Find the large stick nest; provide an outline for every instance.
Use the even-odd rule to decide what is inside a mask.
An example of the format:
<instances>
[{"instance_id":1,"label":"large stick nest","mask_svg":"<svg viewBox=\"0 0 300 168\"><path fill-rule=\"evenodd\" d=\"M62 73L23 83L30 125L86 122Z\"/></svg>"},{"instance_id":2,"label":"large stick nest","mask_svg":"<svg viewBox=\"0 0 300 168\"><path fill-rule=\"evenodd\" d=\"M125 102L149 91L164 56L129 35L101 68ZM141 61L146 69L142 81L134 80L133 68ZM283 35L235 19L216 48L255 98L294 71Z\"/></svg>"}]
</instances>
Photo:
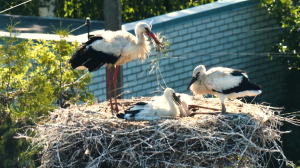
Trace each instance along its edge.
<instances>
[{"instance_id":1,"label":"large stick nest","mask_svg":"<svg viewBox=\"0 0 300 168\"><path fill-rule=\"evenodd\" d=\"M48 121L43 125L37 125L34 129L38 134L31 139L33 147L42 147L41 158L42 167L146 167L222 167L226 166L241 167L264 167L270 164L271 157L276 159L280 165L286 164L288 165L292 164L285 156L280 146L281 135L288 132L283 132L279 130L279 126L285 121L296 124L299 122L294 119L294 115L287 116L283 116L277 113L276 109L272 109L268 106L248 104L244 103L237 99L233 99L226 102L227 111L233 112L225 115L198 115L194 117L190 117L171 119L165 119L158 121L142 121L138 122L121 120L111 115L109 102L105 102L89 106L84 105L80 106L73 106L67 109L58 109L51 113ZM209 107L220 107L219 99L214 98L192 97L195 104L205 105ZM119 100L120 109L127 109L133 104L139 101L143 101L150 98ZM197 112L209 112L209 110L198 109Z\"/></svg>"}]
</instances>

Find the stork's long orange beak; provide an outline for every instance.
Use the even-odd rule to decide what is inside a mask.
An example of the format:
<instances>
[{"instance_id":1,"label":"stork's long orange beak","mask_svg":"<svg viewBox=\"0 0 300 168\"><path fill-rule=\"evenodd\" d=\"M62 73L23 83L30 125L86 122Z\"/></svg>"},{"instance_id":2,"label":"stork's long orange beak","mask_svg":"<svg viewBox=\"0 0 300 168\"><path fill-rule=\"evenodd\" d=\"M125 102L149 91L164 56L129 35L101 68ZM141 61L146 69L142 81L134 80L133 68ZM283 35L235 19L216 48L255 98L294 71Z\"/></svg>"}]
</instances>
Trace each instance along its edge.
<instances>
[{"instance_id":1,"label":"stork's long orange beak","mask_svg":"<svg viewBox=\"0 0 300 168\"><path fill-rule=\"evenodd\" d=\"M149 32L148 30L147 35L153 39L154 39L154 40L158 46L160 43L157 39L155 35L150 31Z\"/></svg>"}]
</instances>

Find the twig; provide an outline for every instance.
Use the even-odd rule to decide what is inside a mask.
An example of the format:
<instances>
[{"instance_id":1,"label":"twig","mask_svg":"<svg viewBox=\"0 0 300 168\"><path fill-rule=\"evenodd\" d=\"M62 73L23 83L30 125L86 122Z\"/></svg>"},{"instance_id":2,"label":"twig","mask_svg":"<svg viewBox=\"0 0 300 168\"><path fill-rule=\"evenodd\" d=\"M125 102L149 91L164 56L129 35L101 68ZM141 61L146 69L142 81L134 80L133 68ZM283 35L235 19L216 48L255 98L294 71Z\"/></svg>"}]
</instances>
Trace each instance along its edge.
<instances>
[{"instance_id":1,"label":"twig","mask_svg":"<svg viewBox=\"0 0 300 168\"><path fill-rule=\"evenodd\" d=\"M192 113L188 116L191 117L192 117L196 115L216 115L222 113L220 112L195 112L193 113Z\"/></svg>"},{"instance_id":2,"label":"twig","mask_svg":"<svg viewBox=\"0 0 300 168\"><path fill-rule=\"evenodd\" d=\"M202 108L216 111L221 111L221 109L212 108L208 107L206 107L198 105L188 105L188 107L192 109L193 107L193 109L196 108Z\"/></svg>"}]
</instances>

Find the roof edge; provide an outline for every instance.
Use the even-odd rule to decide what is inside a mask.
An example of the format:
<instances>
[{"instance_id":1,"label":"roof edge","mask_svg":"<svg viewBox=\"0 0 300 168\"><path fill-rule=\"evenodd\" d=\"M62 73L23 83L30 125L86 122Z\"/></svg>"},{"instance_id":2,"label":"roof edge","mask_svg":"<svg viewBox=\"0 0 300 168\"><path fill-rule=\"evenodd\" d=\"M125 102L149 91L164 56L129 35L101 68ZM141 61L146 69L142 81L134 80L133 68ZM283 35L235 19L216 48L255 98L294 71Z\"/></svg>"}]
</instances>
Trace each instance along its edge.
<instances>
[{"instance_id":1,"label":"roof edge","mask_svg":"<svg viewBox=\"0 0 300 168\"><path fill-rule=\"evenodd\" d=\"M68 18L52 17L48 17L32 16L18 15L4 14L0 14L0 17L4 16L8 17L12 17L19 18L19 17L31 19L30 18L37 20L59 20L63 21L66 20L71 21L69 20L76 22L82 22L86 19L78 19ZM91 22L95 22L104 23L104 21L95 20L91 20Z\"/></svg>"},{"instance_id":2,"label":"roof edge","mask_svg":"<svg viewBox=\"0 0 300 168\"><path fill-rule=\"evenodd\" d=\"M137 22L141 22L141 21L149 23L152 21L152 24L153 30L156 30L180 24L201 18L204 18L219 14L237 10L247 7L252 6L258 5L260 2L260 0L221 0L223 1L219 1L190 8L157 16L138 21L126 24L122 26L122 30L132 31L134 30L134 26L135 26Z\"/></svg>"}]
</instances>

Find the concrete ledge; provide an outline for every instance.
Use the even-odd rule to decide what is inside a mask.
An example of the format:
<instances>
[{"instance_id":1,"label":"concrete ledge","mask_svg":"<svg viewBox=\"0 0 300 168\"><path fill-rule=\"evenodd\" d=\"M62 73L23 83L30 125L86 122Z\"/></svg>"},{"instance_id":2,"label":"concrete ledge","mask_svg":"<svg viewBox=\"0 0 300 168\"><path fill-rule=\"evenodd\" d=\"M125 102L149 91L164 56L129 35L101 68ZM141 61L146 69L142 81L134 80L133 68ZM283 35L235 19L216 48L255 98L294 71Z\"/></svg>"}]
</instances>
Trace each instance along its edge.
<instances>
[{"instance_id":1,"label":"concrete ledge","mask_svg":"<svg viewBox=\"0 0 300 168\"><path fill-rule=\"evenodd\" d=\"M164 28L173 26L177 24L181 24L193 20L201 18L209 17L222 13L226 13L230 11L238 10L246 7L258 5L260 2L260 0L223 0L216 2L202 5L195 7L166 14L142 20L141 21L149 23L152 21L153 30L156 30ZM129 23L122 26L122 29L133 33L134 27L138 21L130 23Z\"/></svg>"}]
</instances>

